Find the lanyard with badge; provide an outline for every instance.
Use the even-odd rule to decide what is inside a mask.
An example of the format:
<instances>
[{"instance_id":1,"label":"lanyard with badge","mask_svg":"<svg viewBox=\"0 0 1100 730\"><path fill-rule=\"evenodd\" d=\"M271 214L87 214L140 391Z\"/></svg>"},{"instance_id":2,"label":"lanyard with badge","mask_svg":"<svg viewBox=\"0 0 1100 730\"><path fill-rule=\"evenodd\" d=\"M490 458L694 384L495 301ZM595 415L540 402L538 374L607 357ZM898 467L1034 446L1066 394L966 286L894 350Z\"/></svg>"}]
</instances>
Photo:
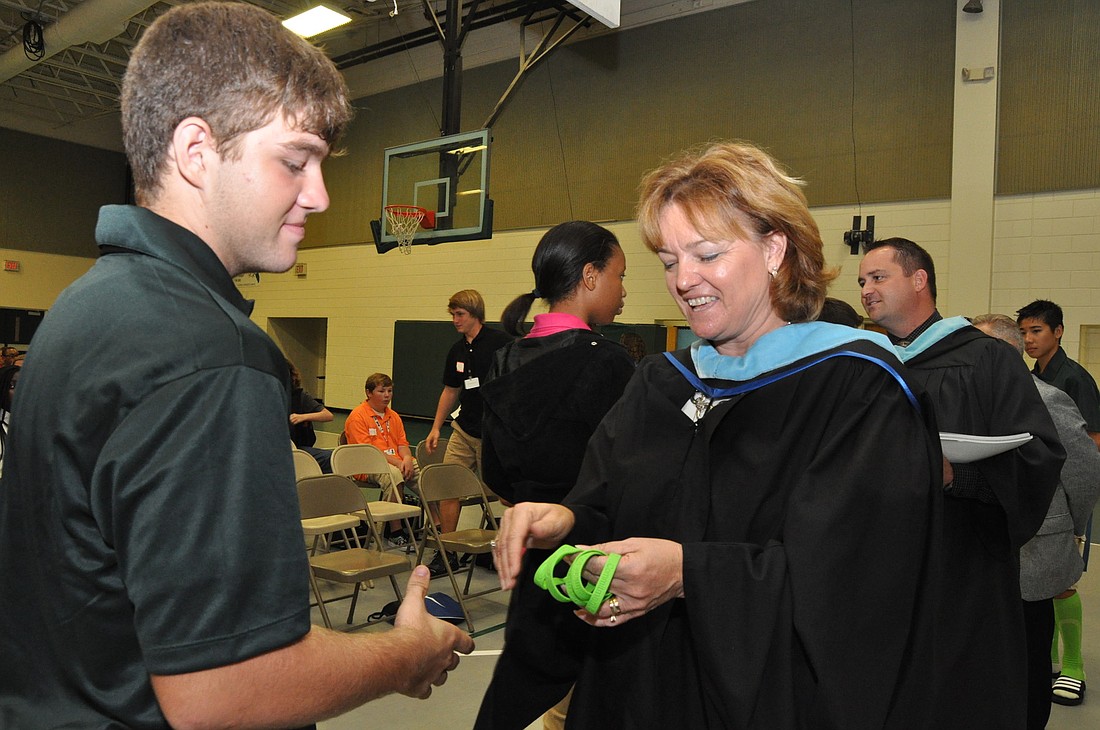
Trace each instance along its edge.
<instances>
[{"instance_id":1,"label":"lanyard with badge","mask_svg":"<svg viewBox=\"0 0 1100 730\"><path fill-rule=\"evenodd\" d=\"M372 417L376 425L376 429L369 429L368 434L372 436L377 435L382 437L387 445L387 448L382 449L383 453L396 456L396 447L390 446L391 440L391 431L389 423L383 424L380 417L375 412Z\"/></svg>"}]
</instances>

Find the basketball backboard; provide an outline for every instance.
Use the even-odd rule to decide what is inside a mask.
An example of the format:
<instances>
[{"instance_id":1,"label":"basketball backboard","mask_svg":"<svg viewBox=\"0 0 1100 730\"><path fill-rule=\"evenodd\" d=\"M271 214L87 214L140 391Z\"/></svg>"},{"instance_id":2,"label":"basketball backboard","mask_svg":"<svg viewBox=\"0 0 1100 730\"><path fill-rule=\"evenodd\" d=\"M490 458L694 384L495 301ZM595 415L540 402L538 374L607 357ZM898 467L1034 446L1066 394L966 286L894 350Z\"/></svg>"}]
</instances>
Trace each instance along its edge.
<instances>
[{"instance_id":1,"label":"basketball backboard","mask_svg":"<svg viewBox=\"0 0 1100 730\"><path fill-rule=\"evenodd\" d=\"M422 228L416 232L412 245L431 245L443 242L486 239L492 237L492 202L488 196L489 186L490 130L483 129L385 149L383 168L383 197L379 212L392 205L409 205L422 207L434 214L434 227ZM378 253L384 253L398 246L397 238L383 215L370 222Z\"/></svg>"}]
</instances>

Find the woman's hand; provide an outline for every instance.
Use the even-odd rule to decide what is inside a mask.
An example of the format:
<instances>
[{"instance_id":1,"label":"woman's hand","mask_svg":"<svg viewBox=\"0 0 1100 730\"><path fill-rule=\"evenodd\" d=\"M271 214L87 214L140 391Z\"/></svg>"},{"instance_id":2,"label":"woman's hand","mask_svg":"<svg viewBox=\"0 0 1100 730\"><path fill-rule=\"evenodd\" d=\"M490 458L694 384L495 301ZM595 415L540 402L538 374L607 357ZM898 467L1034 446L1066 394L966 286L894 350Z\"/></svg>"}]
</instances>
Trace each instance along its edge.
<instances>
[{"instance_id":1,"label":"woman's hand","mask_svg":"<svg viewBox=\"0 0 1100 730\"><path fill-rule=\"evenodd\" d=\"M648 538L632 538L590 546L606 553L616 553L622 556L618 564L609 590L617 600L618 613L613 613L610 601L605 601L595 616L582 609L576 611L578 617L590 624L601 627L616 626L646 613L650 610L677 597L683 597L683 552L681 544L667 540ZM596 583L607 561L607 557L597 556L587 561L584 571L585 581Z\"/></svg>"},{"instance_id":2,"label":"woman's hand","mask_svg":"<svg viewBox=\"0 0 1100 730\"><path fill-rule=\"evenodd\" d=\"M573 528L575 521L573 512L560 504L523 502L506 511L502 517L493 550L494 559L502 589L510 589L514 587L521 568L523 556L527 548L552 548L557 546Z\"/></svg>"}]
</instances>

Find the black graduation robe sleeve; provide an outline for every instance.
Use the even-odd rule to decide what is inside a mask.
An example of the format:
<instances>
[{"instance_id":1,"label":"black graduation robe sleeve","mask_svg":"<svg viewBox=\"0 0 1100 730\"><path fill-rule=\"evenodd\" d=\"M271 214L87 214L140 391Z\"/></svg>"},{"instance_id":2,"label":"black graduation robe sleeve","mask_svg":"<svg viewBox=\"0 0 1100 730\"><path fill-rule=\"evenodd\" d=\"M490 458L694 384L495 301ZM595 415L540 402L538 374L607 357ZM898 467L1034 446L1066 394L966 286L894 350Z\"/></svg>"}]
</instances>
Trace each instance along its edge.
<instances>
[{"instance_id":1,"label":"black graduation robe sleeve","mask_svg":"<svg viewBox=\"0 0 1100 730\"><path fill-rule=\"evenodd\" d=\"M972 504L970 522L980 530L989 549L1005 555L1026 543L1043 524L1065 457L1056 429L1027 369L1016 350L1000 340L966 329L952 334L909 363L935 401L937 422L942 430L976 435L997 436L1028 432L1034 437L1031 441L1011 451L966 466L979 471L1001 510L986 510Z\"/></svg>"}]
</instances>

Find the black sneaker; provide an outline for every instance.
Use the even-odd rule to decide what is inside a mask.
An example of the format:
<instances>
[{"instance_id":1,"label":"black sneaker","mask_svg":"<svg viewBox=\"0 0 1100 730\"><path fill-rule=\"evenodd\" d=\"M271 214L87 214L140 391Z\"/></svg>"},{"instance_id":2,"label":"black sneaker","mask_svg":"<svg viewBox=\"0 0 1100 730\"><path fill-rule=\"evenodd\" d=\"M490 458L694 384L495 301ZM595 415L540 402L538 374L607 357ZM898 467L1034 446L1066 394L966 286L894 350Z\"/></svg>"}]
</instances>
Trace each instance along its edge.
<instances>
[{"instance_id":1,"label":"black sneaker","mask_svg":"<svg viewBox=\"0 0 1100 730\"><path fill-rule=\"evenodd\" d=\"M428 566L430 573L430 577L434 579L447 574L447 570L444 564L442 552L437 552ZM452 574L461 568L457 556L452 555L449 561Z\"/></svg>"},{"instance_id":2,"label":"black sneaker","mask_svg":"<svg viewBox=\"0 0 1100 730\"><path fill-rule=\"evenodd\" d=\"M411 548L411 544L407 537L402 533L398 533L391 537L386 539L386 543L387 549L400 548L406 548L406 552L409 552L408 548Z\"/></svg>"}]
</instances>

